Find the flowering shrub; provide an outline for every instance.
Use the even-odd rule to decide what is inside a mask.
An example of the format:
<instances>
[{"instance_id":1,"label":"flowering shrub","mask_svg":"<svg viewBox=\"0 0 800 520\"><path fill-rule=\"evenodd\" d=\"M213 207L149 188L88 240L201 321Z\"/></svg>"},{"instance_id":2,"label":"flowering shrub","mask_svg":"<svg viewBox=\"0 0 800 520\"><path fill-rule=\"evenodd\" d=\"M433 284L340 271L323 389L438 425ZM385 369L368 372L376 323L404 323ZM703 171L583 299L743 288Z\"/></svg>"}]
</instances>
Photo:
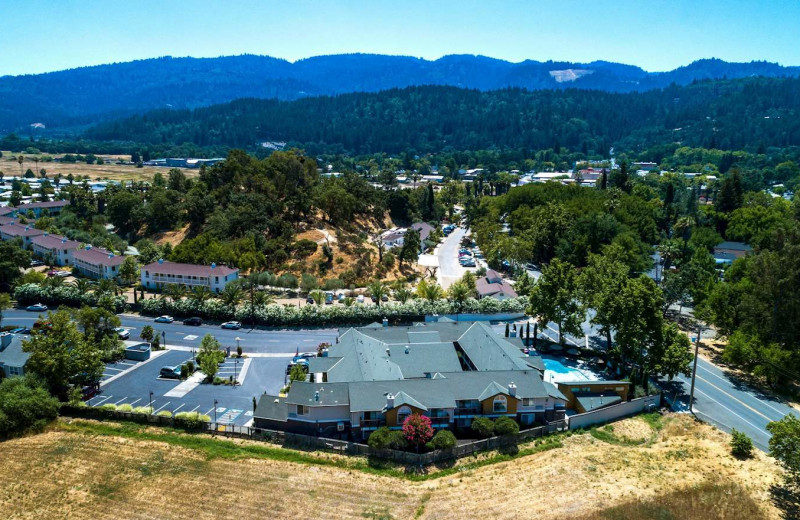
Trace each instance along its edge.
<instances>
[{"instance_id":1,"label":"flowering shrub","mask_svg":"<svg viewBox=\"0 0 800 520\"><path fill-rule=\"evenodd\" d=\"M64 305L72 307L79 307L83 305L96 306L99 295L93 292L85 293L81 292L75 287L70 285L66 285L55 287L44 287L32 283L22 285L16 288L14 292L14 297L20 305L28 305L38 303L42 303L50 305ZM112 310L116 313L124 312L126 305L126 299L122 296L113 296L114 308Z\"/></svg>"},{"instance_id":2,"label":"flowering shrub","mask_svg":"<svg viewBox=\"0 0 800 520\"><path fill-rule=\"evenodd\" d=\"M408 318L434 314L445 315L458 313L457 305L446 300L429 301L421 299L410 300L406 303L389 302L380 306L355 304L350 306L338 305L306 305L300 308L290 305L273 304L252 306L246 302L235 308L224 305L218 298L201 302L185 299L174 302L163 299L149 299L140 301L141 314L154 315L197 316L208 319L221 321L234 320L272 326L303 326L354 325L380 321L384 318ZM502 301L487 298L482 300L468 299L461 308L461 313L515 313L524 312L527 305L527 298L510 299Z\"/></svg>"},{"instance_id":3,"label":"flowering shrub","mask_svg":"<svg viewBox=\"0 0 800 520\"><path fill-rule=\"evenodd\" d=\"M430 441L434 434L430 418L426 416L418 414L413 414L404 420L402 429L406 440L410 447L420 448Z\"/></svg>"}]
</instances>

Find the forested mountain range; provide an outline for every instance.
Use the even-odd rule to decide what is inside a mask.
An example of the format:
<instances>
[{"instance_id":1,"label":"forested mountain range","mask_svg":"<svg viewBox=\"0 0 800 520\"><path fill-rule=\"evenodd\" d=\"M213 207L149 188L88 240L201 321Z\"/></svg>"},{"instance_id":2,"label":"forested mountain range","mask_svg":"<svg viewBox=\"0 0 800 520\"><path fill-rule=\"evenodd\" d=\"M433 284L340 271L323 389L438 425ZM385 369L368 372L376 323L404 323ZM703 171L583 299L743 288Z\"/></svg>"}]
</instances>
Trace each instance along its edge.
<instances>
[{"instance_id":1,"label":"forested mountain range","mask_svg":"<svg viewBox=\"0 0 800 520\"><path fill-rule=\"evenodd\" d=\"M565 147L587 153L605 154L612 145L631 152L659 144L677 142L689 146L737 150L800 145L800 78L746 78L734 80L714 80L638 93L614 93L573 89L532 91L517 89L482 91L440 86L411 87L377 92L306 98L293 101L246 99L193 110L162 110L98 125L87 132L85 138L156 144L194 143L199 146L224 146L254 149L260 141L281 141L304 148L310 153L397 153L405 151L436 152L446 149L465 150L508 148L536 150Z\"/></svg>"},{"instance_id":2,"label":"forested mountain range","mask_svg":"<svg viewBox=\"0 0 800 520\"><path fill-rule=\"evenodd\" d=\"M730 63L715 59L701 60L672 71L652 73L637 67L602 61L584 63L524 61L517 63L473 55L449 55L433 61L410 57L361 54L314 57L294 62L263 56L248 55L213 58L175 58L167 57L73 69L43 74L0 77L0 133L14 132L40 122L49 132L76 128L100 121L160 108L196 108L248 97L267 99L292 100L308 97L356 92L369 92L423 85L446 85L485 91L513 87L530 90L576 88L620 92L643 91L665 87L672 84L685 85L699 79L736 78L754 76L779 77L800 75L800 67L784 67L768 62Z\"/></svg>"}]
</instances>

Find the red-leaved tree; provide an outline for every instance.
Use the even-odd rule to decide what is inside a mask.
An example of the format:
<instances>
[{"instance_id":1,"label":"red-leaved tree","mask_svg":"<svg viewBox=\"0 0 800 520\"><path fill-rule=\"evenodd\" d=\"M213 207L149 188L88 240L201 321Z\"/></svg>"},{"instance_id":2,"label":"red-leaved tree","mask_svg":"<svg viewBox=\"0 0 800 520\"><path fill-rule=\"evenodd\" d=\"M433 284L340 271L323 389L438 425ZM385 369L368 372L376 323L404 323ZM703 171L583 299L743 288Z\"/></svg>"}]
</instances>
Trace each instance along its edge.
<instances>
[{"instance_id":1,"label":"red-leaved tree","mask_svg":"<svg viewBox=\"0 0 800 520\"><path fill-rule=\"evenodd\" d=\"M428 442L434 436L434 431L431 425L431 420L426 416L418 414L413 414L406 418L403 424L403 433L409 445L414 447L418 450Z\"/></svg>"}]
</instances>

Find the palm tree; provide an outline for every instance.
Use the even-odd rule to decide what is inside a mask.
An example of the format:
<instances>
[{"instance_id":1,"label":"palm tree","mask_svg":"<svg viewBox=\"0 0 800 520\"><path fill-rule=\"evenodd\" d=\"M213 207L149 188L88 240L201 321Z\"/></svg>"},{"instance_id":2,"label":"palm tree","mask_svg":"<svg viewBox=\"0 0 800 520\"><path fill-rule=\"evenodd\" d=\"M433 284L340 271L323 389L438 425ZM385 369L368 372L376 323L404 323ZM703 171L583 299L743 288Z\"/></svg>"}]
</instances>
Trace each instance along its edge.
<instances>
[{"instance_id":1,"label":"palm tree","mask_svg":"<svg viewBox=\"0 0 800 520\"><path fill-rule=\"evenodd\" d=\"M439 285L434 282L427 282L424 278L419 284L417 288L417 294L422 298L426 299L430 301L435 301L442 298L443 294L443 290Z\"/></svg>"},{"instance_id":2,"label":"palm tree","mask_svg":"<svg viewBox=\"0 0 800 520\"><path fill-rule=\"evenodd\" d=\"M314 301L316 305L320 306L324 303L325 299L325 295L324 291L318 289L310 292L309 295Z\"/></svg>"},{"instance_id":3,"label":"palm tree","mask_svg":"<svg viewBox=\"0 0 800 520\"><path fill-rule=\"evenodd\" d=\"M448 298L457 304L457 308L459 313L460 313L463 307L464 302L470 297L470 291L469 287L465 284L461 282L457 282L450 286L448 293Z\"/></svg>"},{"instance_id":4,"label":"palm tree","mask_svg":"<svg viewBox=\"0 0 800 520\"><path fill-rule=\"evenodd\" d=\"M388 289L384 283L379 280L375 280L367 286L367 290L372 298L376 303L379 307L381 304L382 298L388 294Z\"/></svg>"},{"instance_id":5,"label":"palm tree","mask_svg":"<svg viewBox=\"0 0 800 520\"><path fill-rule=\"evenodd\" d=\"M107 293L116 296L119 290L118 284L112 279L101 279L98 283L96 290L97 293Z\"/></svg>"},{"instance_id":6,"label":"palm tree","mask_svg":"<svg viewBox=\"0 0 800 520\"><path fill-rule=\"evenodd\" d=\"M187 290L185 286L180 284L168 284L164 289L164 294L171 298L173 302L177 302L186 296Z\"/></svg>"},{"instance_id":7,"label":"palm tree","mask_svg":"<svg viewBox=\"0 0 800 520\"><path fill-rule=\"evenodd\" d=\"M236 283L230 283L220 292L220 297L224 304L231 308L235 308L242 300L244 295L240 284Z\"/></svg>"},{"instance_id":8,"label":"palm tree","mask_svg":"<svg viewBox=\"0 0 800 520\"><path fill-rule=\"evenodd\" d=\"M271 294L267 292L263 291L259 291L254 294L253 302L255 306L265 306L274 303L275 297Z\"/></svg>"},{"instance_id":9,"label":"palm tree","mask_svg":"<svg viewBox=\"0 0 800 520\"><path fill-rule=\"evenodd\" d=\"M82 294L87 294L94 290L94 284L90 281L86 279L82 278L78 278L73 281L71 285L75 288Z\"/></svg>"},{"instance_id":10,"label":"palm tree","mask_svg":"<svg viewBox=\"0 0 800 520\"><path fill-rule=\"evenodd\" d=\"M396 289L394 293L395 298L403 304L407 302L413 295L412 291L405 287L401 287Z\"/></svg>"},{"instance_id":11,"label":"palm tree","mask_svg":"<svg viewBox=\"0 0 800 520\"><path fill-rule=\"evenodd\" d=\"M213 294L209 288L205 286L198 286L194 287L189 295L190 298L198 303L202 304L213 296Z\"/></svg>"},{"instance_id":12,"label":"palm tree","mask_svg":"<svg viewBox=\"0 0 800 520\"><path fill-rule=\"evenodd\" d=\"M54 287L52 288L60 287L64 285L64 279L58 276L53 276L45 279L43 286L47 287Z\"/></svg>"}]
</instances>

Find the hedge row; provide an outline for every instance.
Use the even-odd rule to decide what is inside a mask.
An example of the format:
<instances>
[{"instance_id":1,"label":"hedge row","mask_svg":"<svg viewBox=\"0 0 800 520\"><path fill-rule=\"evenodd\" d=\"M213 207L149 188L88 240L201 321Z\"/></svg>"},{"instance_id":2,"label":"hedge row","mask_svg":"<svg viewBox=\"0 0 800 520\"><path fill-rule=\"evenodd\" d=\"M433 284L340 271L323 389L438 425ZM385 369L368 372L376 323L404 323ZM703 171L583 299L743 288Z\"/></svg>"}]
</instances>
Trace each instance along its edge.
<instances>
[{"instance_id":1,"label":"hedge row","mask_svg":"<svg viewBox=\"0 0 800 520\"><path fill-rule=\"evenodd\" d=\"M406 319L435 314L479 313L484 314L524 312L528 302L526 298L519 298L500 301L490 298L480 300L470 299L461 305L445 300L430 301L419 299L410 300L404 304L399 302L387 302L380 306L368 304L354 304L349 307L341 304L327 305L305 305L301 307L275 304L256 306L244 303L236 307L227 306L219 300L213 299L202 302L196 300L184 299L174 302L163 299L151 299L140 301L140 310L142 314L154 316L168 314L181 317L196 316L207 319L222 321L235 319L240 321L270 326L314 326L360 324L380 321L385 317L391 319Z\"/></svg>"},{"instance_id":2,"label":"hedge row","mask_svg":"<svg viewBox=\"0 0 800 520\"><path fill-rule=\"evenodd\" d=\"M19 286L14 292L14 298L20 305L25 306L37 303L43 303L51 306L60 305L64 305L72 307L80 307L84 305L95 306L97 303L99 295L93 292L81 292L73 286L69 285L65 285L57 287L43 287L37 284L30 283ZM119 313L124 311L126 307L126 300L124 296L113 296L114 312Z\"/></svg>"}]
</instances>

